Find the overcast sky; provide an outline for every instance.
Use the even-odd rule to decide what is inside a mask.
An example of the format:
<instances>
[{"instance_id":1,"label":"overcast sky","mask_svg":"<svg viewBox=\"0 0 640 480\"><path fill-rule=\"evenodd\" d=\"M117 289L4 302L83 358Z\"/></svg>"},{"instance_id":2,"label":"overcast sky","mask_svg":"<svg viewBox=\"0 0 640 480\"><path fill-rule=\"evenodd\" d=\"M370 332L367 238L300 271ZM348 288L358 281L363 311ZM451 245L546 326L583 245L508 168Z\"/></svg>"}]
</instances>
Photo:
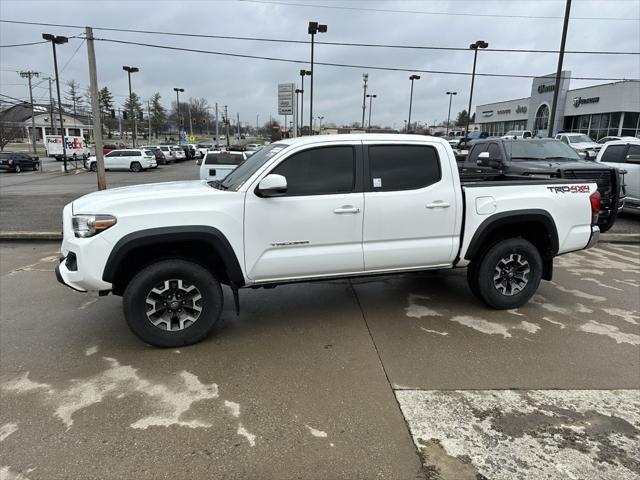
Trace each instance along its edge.
<instances>
[{"instance_id":1,"label":"overcast sky","mask_svg":"<svg viewBox=\"0 0 640 480\"><path fill-rule=\"evenodd\" d=\"M263 1L58 1L1 0L0 15L2 19L189 33L308 40L307 23L312 20L329 25L327 33L316 36L318 41L353 42L462 47L482 38L495 48L559 49L565 0L507 1L379 1L283 0L276 5ZM145 100L156 91L160 92L167 107L174 98L173 87L185 88L185 97L204 97L212 104L228 105L230 114L240 113L241 120L255 124L257 114L261 124L277 111L277 83L300 81L298 72L304 65L96 42L98 82L112 91L119 107L128 93L127 78L122 65L134 65L141 69L133 78L133 89ZM640 0L573 0L567 43L567 50L640 51ZM473 56L470 52L370 48L316 45L316 61L429 70L471 71ZM324 122L347 123L361 119L363 69L315 66L314 113L325 116ZM307 44L287 44L95 31L97 37L308 61L310 48ZM451 114L467 107L470 76L423 74L415 84L412 120L427 123L446 120L448 104L447 90L457 91ZM374 102L372 123L401 127L408 114L410 73L369 70L369 91L378 95ZM54 70L50 44L0 49L0 93L28 99L26 83L15 71L24 68L49 74ZM477 72L540 75L555 72L558 54L480 52ZM640 78L640 60L637 56L571 55L565 56L565 67L575 77ZM531 79L476 77L473 105L478 104L529 96ZM76 79L84 87L88 86L87 51L78 38L58 48L62 80ZM83 33L82 29L4 24L0 24L0 45L41 40L42 32L71 36ZM421 12L464 13L488 15L523 15L560 18L546 19L487 16L435 15ZM573 80L571 89L606 82ZM581 20L576 17L615 17L635 20ZM33 93L40 100L48 94L44 82ZM364 9L413 11L407 12L373 11ZM308 99L305 95L305 115L308 119Z\"/></svg>"}]
</instances>

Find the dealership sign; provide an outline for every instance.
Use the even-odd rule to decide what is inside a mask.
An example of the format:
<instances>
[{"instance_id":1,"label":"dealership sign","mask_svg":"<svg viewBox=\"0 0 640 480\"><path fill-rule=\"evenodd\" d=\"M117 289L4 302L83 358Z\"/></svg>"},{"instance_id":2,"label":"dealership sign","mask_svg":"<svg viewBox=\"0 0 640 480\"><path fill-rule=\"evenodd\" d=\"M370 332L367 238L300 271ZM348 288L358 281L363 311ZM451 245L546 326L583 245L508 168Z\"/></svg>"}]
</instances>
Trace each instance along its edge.
<instances>
[{"instance_id":1,"label":"dealership sign","mask_svg":"<svg viewBox=\"0 0 640 480\"><path fill-rule=\"evenodd\" d=\"M286 83L282 84L278 84L278 115L292 115L294 111L294 100L295 84L291 83Z\"/></svg>"},{"instance_id":2,"label":"dealership sign","mask_svg":"<svg viewBox=\"0 0 640 480\"><path fill-rule=\"evenodd\" d=\"M515 112L518 113L527 113L528 107L524 105L518 105L516 108Z\"/></svg>"},{"instance_id":3,"label":"dealership sign","mask_svg":"<svg viewBox=\"0 0 640 480\"><path fill-rule=\"evenodd\" d=\"M537 89L538 93L541 94L545 93L552 92L555 90L555 85L551 84L541 84L543 85L539 85Z\"/></svg>"},{"instance_id":4,"label":"dealership sign","mask_svg":"<svg viewBox=\"0 0 640 480\"><path fill-rule=\"evenodd\" d=\"M592 97L586 98L578 97L574 97L573 100L573 104L576 108L580 106L581 105L594 103L598 103L600 98L601 97Z\"/></svg>"}]
</instances>

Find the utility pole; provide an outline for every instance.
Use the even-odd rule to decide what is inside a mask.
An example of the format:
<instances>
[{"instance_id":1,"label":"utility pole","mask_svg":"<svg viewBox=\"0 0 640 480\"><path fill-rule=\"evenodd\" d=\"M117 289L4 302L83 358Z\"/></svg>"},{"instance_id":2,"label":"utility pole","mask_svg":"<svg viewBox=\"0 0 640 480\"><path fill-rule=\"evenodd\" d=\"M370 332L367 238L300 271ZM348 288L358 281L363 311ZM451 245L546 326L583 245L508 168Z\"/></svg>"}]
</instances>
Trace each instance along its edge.
<instances>
[{"instance_id":1,"label":"utility pole","mask_svg":"<svg viewBox=\"0 0 640 480\"><path fill-rule=\"evenodd\" d=\"M148 107L148 144L151 144L151 115L150 106L150 102L149 100L147 101Z\"/></svg>"},{"instance_id":2,"label":"utility pole","mask_svg":"<svg viewBox=\"0 0 640 480\"><path fill-rule=\"evenodd\" d=\"M218 114L218 104L216 101L215 106L215 143L214 147L219 144L219 133Z\"/></svg>"},{"instance_id":3,"label":"utility pole","mask_svg":"<svg viewBox=\"0 0 640 480\"><path fill-rule=\"evenodd\" d=\"M35 111L33 102L32 87L31 77L38 77L39 73L35 71L21 71L19 75L23 78L28 78L28 82L30 98L31 108L31 116L32 132L31 130L32 144L33 152L36 153L36 141L35 118Z\"/></svg>"},{"instance_id":4,"label":"utility pole","mask_svg":"<svg viewBox=\"0 0 640 480\"><path fill-rule=\"evenodd\" d=\"M239 113L237 113L237 139L238 143L240 142L241 138L241 128L239 116Z\"/></svg>"},{"instance_id":5,"label":"utility pole","mask_svg":"<svg viewBox=\"0 0 640 480\"><path fill-rule=\"evenodd\" d=\"M54 116L54 106L52 92L52 80L54 80L50 77L45 77L48 81L49 87L50 111L50 115L51 133L53 135L57 135L57 128L55 127Z\"/></svg>"},{"instance_id":6,"label":"utility pole","mask_svg":"<svg viewBox=\"0 0 640 480\"><path fill-rule=\"evenodd\" d=\"M363 93L362 114L362 119L361 126L364 130L365 122L365 116L367 91L368 73L365 73L362 75L363 79Z\"/></svg>"},{"instance_id":7,"label":"utility pole","mask_svg":"<svg viewBox=\"0 0 640 480\"><path fill-rule=\"evenodd\" d=\"M190 136L194 135L193 134L193 127L191 109L191 103L189 103L188 106L188 110L190 126Z\"/></svg>"},{"instance_id":8,"label":"utility pole","mask_svg":"<svg viewBox=\"0 0 640 480\"><path fill-rule=\"evenodd\" d=\"M223 119L224 122L226 127L226 142L227 148L229 145L229 126L228 111L227 107L229 106L225 105L225 111Z\"/></svg>"},{"instance_id":9,"label":"utility pole","mask_svg":"<svg viewBox=\"0 0 640 480\"><path fill-rule=\"evenodd\" d=\"M569 18L570 16L571 0L566 0L565 13L563 27L560 50L556 74L554 91L547 134L548 138L552 138L555 119L560 86L560 79L562 72L563 62Z\"/></svg>"},{"instance_id":10,"label":"utility pole","mask_svg":"<svg viewBox=\"0 0 640 480\"><path fill-rule=\"evenodd\" d=\"M445 93L449 96L449 105L447 121L446 132L446 136L448 136L449 131L450 117L452 101L452 97L453 95L457 95L457 92L449 92L449 91Z\"/></svg>"},{"instance_id":11,"label":"utility pole","mask_svg":"<svg viewBox=\"0 0 640 480\"><path fill-rule=\"evenodd\" d=\"M90 87L93 122L95 149L97 169L97 181L99 190L106 190L106 185L105 170L104 166L101 116L98 89L97 72L94 45L93 35L91 27L86 27L86 36L89 67Z\"/></svg>"}]
</instances>

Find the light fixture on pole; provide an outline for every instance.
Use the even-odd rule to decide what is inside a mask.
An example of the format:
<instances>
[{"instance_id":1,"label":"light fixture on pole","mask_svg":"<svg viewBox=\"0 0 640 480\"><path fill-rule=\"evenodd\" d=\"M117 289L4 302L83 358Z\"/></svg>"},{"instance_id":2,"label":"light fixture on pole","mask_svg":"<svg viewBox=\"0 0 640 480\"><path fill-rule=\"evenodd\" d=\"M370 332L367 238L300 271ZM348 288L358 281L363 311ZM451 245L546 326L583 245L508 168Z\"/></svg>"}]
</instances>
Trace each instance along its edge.
<instances>
[{"instance_id":1,"label":"light fixture on pole","mask_svg":"<svg viewBox=\"0 0 640 480\"><path fill-rule=\"evenodd\" d=\"M318 130L319 134L321 134L322 128L322 121L324 118L324 116L318 116L319 122Z\"/></svg>"},{"instance_id":2,"label":"light fixture on pole","mask_svg":"<svg viewBox=\"0 0 640 480\"><path fill-rule=\"evenodd\" d=\"M478 49L484 49L488 47L488 43L482 40L479 40L469 46L470 49L474 50L474 59L472 73L472 78L469 99L469 105L467 113L467 119L465 132L465 136L468 140L469 132L469 127L471 115L472 98L473 94L475 74L477 57Z\"/></svg>"},{"instance_id":3,"label":"light fixture on pole","mask_svg":"<svg viewBox=\"0 0 640 480\"><path fill-rule=\"evenodd\" d=\"M315 74L313 65L314 59L314 38L316 33L327 33L327 25L323 24L318 24L318 22L309 22L308 27L308 32L311 36L311 71L310 98L310 127L312 127L313 117L313 90L314 78Z\"/></svg>"},{"instance_id":4,"label":"light fixture on pole","mask_svg":"<svg viewBox=\"0 0 640 480\"><path fill-rule=\"evenodd\" d=\"M180 92L184 92L184 88L178 88L174 87L174 91L176 92L176 109L178 120L178 137L180 137L181 133L180 131L183 124L183 122L182 118L180 114L179 93Z\"/></svg>"},{"instance_id":5,"label":"light fixture on pole","mask_svg":"<svg viewBox=\"0 0 640 480\"><path fill-rule=\"evenodd\" d=\"M58 36L44 33L46 34L42 34L42 39L52 42L53 51L54 67L56 84L58 99L59 116L61 132L64 168L65 174L67 171L67 162L65 140L65 134L63 120L63 113L62 109L59 79L57 62L56 45L64 44L68 42L68 38L63 36Z\"/></svg>"},{"instance_id":6,"label":"light fixture on pole","mask_svg":"<svg viewBox=\"0 0 640 480\"><path fill-rule=\"evenodd\" d=\"M452 97L453 95L457 95L457 92L446 92L446 93L449 97L449 105L447 121L446 130L446 136L448 136L449 130L450 121L450 117L452 101Z\"/></svg>"},{"instance_id":7,"label":"light fixture on pole","mask_svg":"<svg viewBox=\"0 0 640 480\"><path fill-rule=\"evenodd\" d=\"M407 122L406 133L405 131L406 134L410 128L411 130L411 119L412 103L414 80L419 80L421 77L418 75L412 74L409 78L411 81L410 102L409 109L409 113Z\"/></svg>"},{"instance_id":8,"label":"light fixture on pole","mask_svg":"<svg viewBox=\"0 0 640 480\"><path fill-rule=\"evenodd\" d=\"M304 76L312 76L312 72L309 70L300 69L300 74L301 78L300 101L300 125L301 131L300 135L303 136L302 130L304 126L304 116L303 118L304 112L303 108L304 96Z\"/></svg>"},{"instance_id":9,"label":"light fixture on pole","mask_svg":"<svg viewBox=\"0 0 640 480\"><path fill-rule=\"evenodd\" d=\"M131 73L135 73L139 71L138 67L124 66L121 68L128 73L129 93L129 100L131 113L131 117L133 122L133 132L132 137L133 147L136 148L137 123L136 118L136 113L134 109L133 98L131 83Z\"/></svg>"},{"instance_id":10,"label":"light fixture on pole","mask_svg":"<svg viewBox=\"0 0 640 480\"><path fill-rule=\"evenodd\" d=\"M371 125L371 120L372 104L372 100L373 98L377 98L377 95L375 94L368 94L365 96L369 98L369 106L368 125L368 130L370 133Z\"/></svg>"}]
</instances>

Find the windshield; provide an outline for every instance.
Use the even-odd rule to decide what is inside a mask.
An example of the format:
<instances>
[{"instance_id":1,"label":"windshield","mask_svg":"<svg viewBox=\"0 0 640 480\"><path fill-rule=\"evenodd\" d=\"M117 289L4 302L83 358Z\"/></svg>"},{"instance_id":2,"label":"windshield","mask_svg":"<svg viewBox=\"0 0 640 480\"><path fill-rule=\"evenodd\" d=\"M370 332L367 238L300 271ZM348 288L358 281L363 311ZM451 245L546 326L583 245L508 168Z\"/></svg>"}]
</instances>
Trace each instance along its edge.
<instances>
[{"instance_id":1,"label":"windshield","mask_svg":"<svg viewBox=\"0 0 640 480\"><path fill-rule=\"evenodd\" d=\"M222 181L221 186L222 188L236 191L259 169L270 159L279 152L288 147L287 144L274 143L260 150L235 169Z\"/></svg>"},{"instance_id":2,"label":"windshield","mask_svg":"<svg viewBox=\"0 0 640 480\"><path fill-rule=\"evenodd\" d=\"M557 140L518 140L505 142L505 149L510 155L512 161L543 160L556 160L575 161L581 159L579 155L569 146Z\"/></svg>"},{"instance_id":3,"label":"windshield","mask_svg":"<svg viewBox=\"0 0 640 480\"><path fill-rule=\"evenodd\" d=\"M592 143L593 141L587 135L583 134L579 135L575 135L567 136L568 139L570 143Z\"/></svg>"}]
</instances>

